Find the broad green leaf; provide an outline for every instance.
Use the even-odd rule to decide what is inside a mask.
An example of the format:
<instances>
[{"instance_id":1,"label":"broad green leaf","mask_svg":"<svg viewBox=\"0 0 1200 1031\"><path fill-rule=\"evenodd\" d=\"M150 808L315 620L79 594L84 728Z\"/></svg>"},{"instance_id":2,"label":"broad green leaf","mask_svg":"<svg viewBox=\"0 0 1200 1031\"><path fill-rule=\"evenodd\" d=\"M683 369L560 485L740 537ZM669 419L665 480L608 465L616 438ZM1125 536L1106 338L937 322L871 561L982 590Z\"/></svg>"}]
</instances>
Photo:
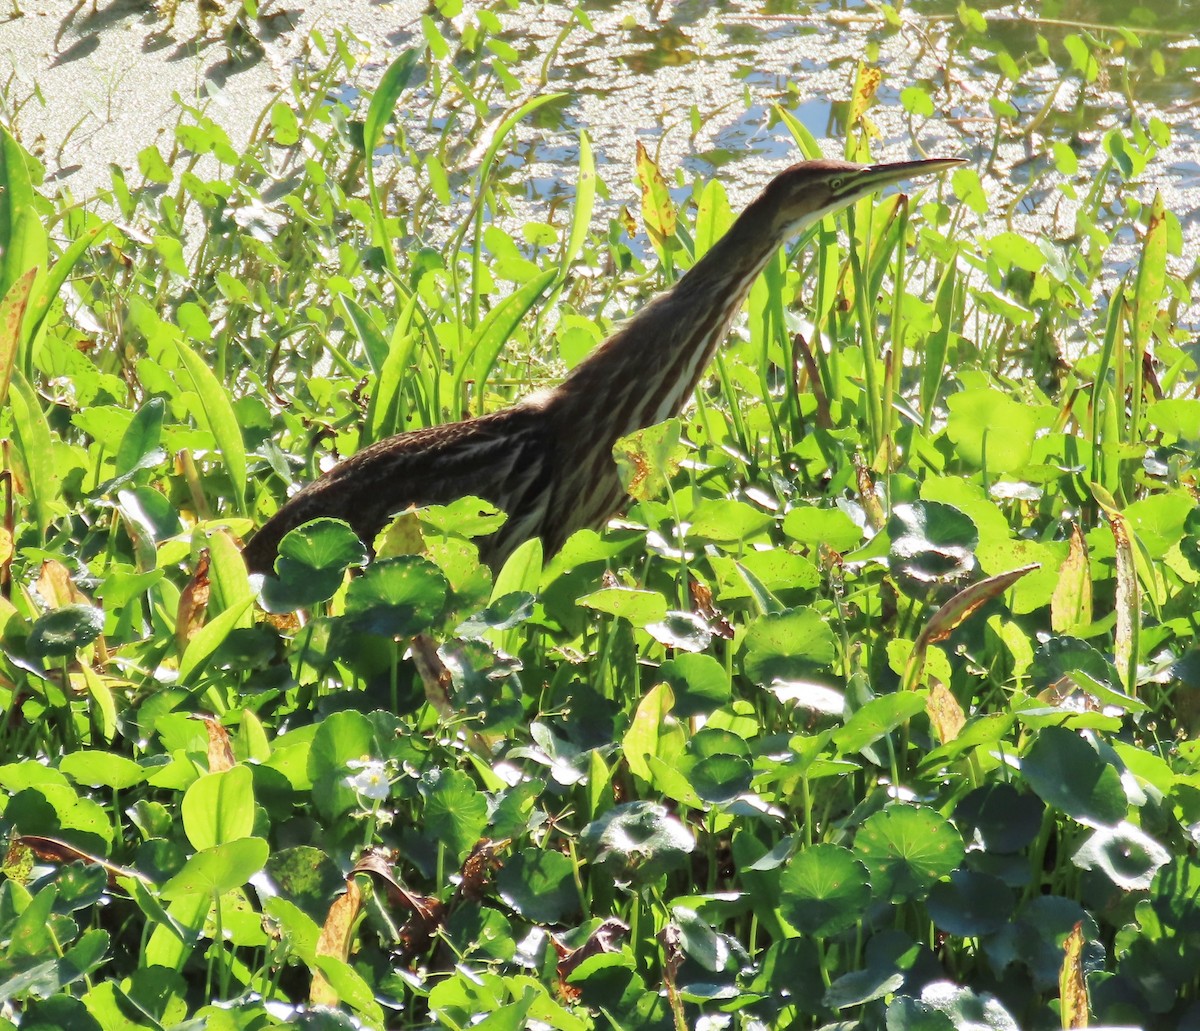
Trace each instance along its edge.
<instances>
[{"instance_id":1,"label":"broad green leaf","mask_svg":"<svg viewBox=\"0 0 1200 1031\"><path fill-rule=\"evenodd\" d=\"M269 854L269 846L263 838L247 837L216 845L198 852L188 859L181 870L163 885L159 895L165 900L172 901L195 895L203 896L211 900L240 887L263 868Z\"/></svg>"},{"instance_id":2,"label":"broad green leaf","mask_svg":"<svg viewBox=\"0 0 1200 1031\"><path fill-rule=\"evenodd\" d=\"M1127 822L1122 822L1118 826L1098 828L1075 852L1071 858L1075 865L1083 869L1099 869L1117 886L1125 891L1145 890L1150 888L1157 871L1170 861L1171 856L1167 849L1137 827Z\"/></svg>"},{"instance_id":3,"label":"broad green leaf","mask_svg":"<svg viewBox=\"0 0 1200 1031\"><path fill-rule=\"evenodd\" d=\"M950 414L946 432L960 457L974 467L984 469L989 477L1020 470L1030 459L1035 434L1039 427L1035 410L1014 400L1007 394L997 389L973 389L952 394L948 399Z\"/></svg>"},{"instance_id":4,"label":"broad green leaf","mask_svg":"<svg viewBox=\"0 0 1200 1031\"><path fill-rule=\"evenodd\" d=\"M1118 770L1099 755L1095 747L1077 733L1060 727L1046 727L1040 731L1022 758L1021 768L1025 781L1045 802L1081 823L1094 827L1114 827L1123 821L1129 807Z\"/></svg>"},{"instance_id":5,"label":"broad green leaf","mask_svg":"<svg viewBox=\"0 0 1200 1031\"><path fill-rule=\"evenodd\" d=\"M1153 328L1158 316L1165 284L1167 243L1167 230L1164 202L1160 191L1156 190L1149 212L1148 222L1134 288L1134 328L1133 339L1136 355L1140 356L1148 345ZM1140 366L1140 357L1136 359Z\"/></svg>"},{"instance_id":6,"label":"broad green leaf","mask_svg":"<svg viewBox=\"0 0 1200 1031\"><path fill-rule=\"evenodd\" d=\"M780 877L779 909L785 920L803 934L821 938L828 937L854 925L862 916L871 898L871 889L866 867L849 849L833 844L818 844L797 852Z\"/></svg>"},{"instance_id":7,"label":"broad green leaf","mask_svg":"<svg viewBox=\"0 0 1200 1031\"><path fill-rule=\"evenodd\" d=\"M834 660L836 650L833 632L816 610L808 608L795 608L776 613L768 613L758 617L749 625L743 650L743 663L746 674L757 684L766 686L776 679L796 679L817 670L827 669Z\"/></svg>"},{"instance_id":8,"label":"broad green leaf","mask_svg":"<svg viewBox=\"0 0 1200 1031\"><path fill-rule=\"evenodd\" d=\"M348 524L339 519L321 518L304 524L288 532L281 540L275 564L275 576L264 578L262 593L263 606L270 612L287 612L311 606L330 599L343 582L347 568L364 566L367 559L366 549Z\"/></svg>"},{"instance_id":9,"label":"broad green leaf","mask_svg":"<svg viewBox=\"0 0 1200 1031\"><path fill-rule=\"evenodd\" d=\"M574 867L570 859L558 851L535 848L526 848L506 861L497 879L497 886L501 898L520 916L539 924L563 923L566 917L579 913L580 900L574 877Z\"/></svg>"},{"instance_id":10,"label":"broad green leaf","mask_svg":"<svg viewBox=\"0 0 1200 1031\"><path fill-rule=\"evenodd\" d=\"M965 855L962 838L952 824L933 809L896 803L890 805L869 817L856 835L854 846L856 854L865 862L870 873L872 890L877 898L886 897L893 903L923 899L935 882L946 876L959 865Z\"/></svg>"},{"instance_id":11,"label":"broad green leaf","mask_svg":"<svg viewBox=\"0 0 1200 1031\"><path fill-rule=\"evenodd\" d=\"M970 518L951 506L935 502L918 502L895 506L885 528L891 541L888 562L893 575L903 576L920 587L947 582L965 576L974 566L973 554L978 544L978 531Z\"/></svg>"},{"instance_id":12,"label":"broad green leaf","mask_svg":"<svg viewBox=\"0 0 1200 1031\"><path fill-rule=\"evenodd\" d=\"M487 800L466 774L456 770L444 770L431 772L421 781L420 790L425 802L421 831L445 845L456 861L464 858L479 841L487 822Z\"/></svg>"},{"instance_id":13,"label":"broad green leaf","mask_svg":"<svg viewBox=\"0 0 1200 1031\"><path fill-rule=\"evenodd\" d=\"M146 777L146 771L139 763L118 754L89 749L83 749L65 754L58 763L58 768L73 779L76 783L125 791L144 781Z\"/></svg>"},{"instance_id":14,"label":"broad green leaf","mask_svg":"<svg viewBox=\"0 0 1200 1031\"><path fill-rule=\"evenodd\" d=\"M34 286L37 270L32 268L14 282L0 302L0 405L5 404L14 369L24 364L21 358L25 336L23 327L26 312Z\"/></svg>"},{"instance_id":15,"label":"broad green leaf","mask_svg":"<svg viewBox=\"0 0 1200 1031\"><path fill-rule=\"evenodd\" d=\"M247 466L245 448L240 428L228 392L208 366L181 338L174 338L173 342L180 361L200 402L199 416L202 427L212 433L226 473L230 480L237 512L244 515Z\"/></svg>"},{"instance_id":16,"label":"broad green leaf","mask_svg":"<svg viewBox=\"0 0 1200 1031\"><path fill-rule=\"evenodd\" d=\"M677 473L684 454L684 446L680 443L681 425L679 419L671 419L621 438L612 448L622 484L629 496L637 500L645 500L656 496L665 491L672 477Z\"/></svg>"},{"instance_id":17,"label":"broad green leaf","mask_svg":"<svg viewBox=\"0 0 1200 1031\"><path fill-rule=\"evenodd\" d=\"M370 565L363 574L352 581L346 594L346 618L356 631L386 636L390 638L408 636L429 629L441 613L446 603L448 586L445 576L434 564L419 556L404 556L378 561Z\"/></svg>"},{"instance_id":18,"label":"broad green leaf","mask_svg":"<svg viewBox=\"0 0 1200 1031\"><path fill-rule=\"evenodd\" d=\"M836 508L823 509L804 505L790 509L783 520L782 529L785 535L811 548L823 545L837 552L847 552L858 546L863 536L861 528L842 511Z\"/></svg>"},{"instance_id":19,"label":"broad green leaf","mask_svg":"<svg viewBox=\"0 0 1200 1031\"><path fill-rule=\"evenodd\" d=\"M918 690L880 696L870 700L853 714L845 724L834 733L834 742L841 754L850 755L861 751L925 709L925 694Z\"/></svg>"},{"instance_id":20,"label":"broad green leaf","mask_svg":"<svg viewBox=\"0 0 1200 1031\"><path fill-rule=\"evenodd\" d=\"M79 650L94 641L102 632L104 625L104 613L100 610L88 604L71 604L47 612L35 620L29 634L28 642L30 650L44 659L72 658Z\"/></svg>"},{"instance_id":21,"label":"broad green leaf","mask_svg":"<svg viewBox=\"0 0 1200 1031\"><path fill-rule=\"evenodd\" d=\"M19 370L14 369L10 389L9 402L16 447L26 473L24 485L31 511L32 521L43 536L58 512L60 505L61 479L54 461L54 452L50 429L36 394Z\"/></svg>"},{"instance_id":22,"label":"broad green leaf","mask_svg":"<svg viewBox=\"0 0 1200 1031\"><path fill-rule=\"evenodd\" d=\"M198 851L249 836L253 832L255 807L251 770L248 766L237 764L227 770L205 774L191 784L185 793L180 808L184 831L193 847Z\"/></svg>"},{"instance_id":23,"label":"broad green leaf","mask_svg":"<svg viewBox=\"0 0 1200 1031\"><path fill-rule=\"evenodd\" d=\"M645 800L619 804L585 827L579 843L608 877L630 880L638 884L650 884L663 874L683 866L696 846L695 838L680 821L662 806Z\"/></svg>"},{"instance_id":24,"label":"broad green leaf","mask_svg":"<svg viewBox=\"0 0 1200 1031\"><path fill-rule=\"evenodd\" d=\"M163 423L166 405L161 398L151 397L138 409L123 435L115 457L115 470L118 477L124 477L138 469L158 464L165 455L161 445Z\"/></svg>"},{"instance_id":25,"label":"broad green leaf","mask_svg":"<svg viewBox=\"0 0 1200 1031\"><path fill-rule=\"evenodd\" d=\"M667 612L667 601L660 592L620 587L605 587L577 599L577 604L593 610L626 619L633 625L640 628L664 618Z\"/></svg>"},{"instance_id":26,"label":"broad green leaf","mask_svg":"<svg viewBox=\"0 0 1200 1031\"><path fill-rule=\"evenodd\" d=\"M241 620L250 605L250 599L246 598L240 603L230 607L208 622L189 640L179 664L179 682L186 684L200 671Z\"/></svg>"}]
</instances>

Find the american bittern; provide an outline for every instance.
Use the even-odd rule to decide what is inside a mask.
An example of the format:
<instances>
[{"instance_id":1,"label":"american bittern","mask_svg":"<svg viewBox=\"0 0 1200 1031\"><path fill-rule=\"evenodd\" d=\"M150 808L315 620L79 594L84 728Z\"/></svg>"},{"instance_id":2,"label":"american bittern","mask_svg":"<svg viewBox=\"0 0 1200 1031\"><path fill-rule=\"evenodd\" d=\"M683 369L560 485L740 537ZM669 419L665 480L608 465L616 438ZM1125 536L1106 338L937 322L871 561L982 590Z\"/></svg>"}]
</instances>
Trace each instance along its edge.
<instances>
[{"instance_id":1,"label":"american bittern","mask_svg":"<svg viewBox=\"0 0 1200 1031\"><path fill-rule=\"evenodd\" d=\"M959 159L934 159L866 165L826 160L799 162L775 177L714 246L671 288L652 301L604 342L557 387L528 396L508 408L477 418L398 434L363 449L299 491L270 518L243 550L250 571L271 571L281 537L300 524L322 516L345 519L368 545L391 517L410 506L448 503L467 495L480 496L508 513L507 523L480 544L483 560L496 569L519 544L537 535L551 554L578 528L601 526L620 506L623 494L611 447L621 437L677 414L687 402L758 274L787 239L826 216L892 183L952 168Z\"/></svg>"}]
</instances>

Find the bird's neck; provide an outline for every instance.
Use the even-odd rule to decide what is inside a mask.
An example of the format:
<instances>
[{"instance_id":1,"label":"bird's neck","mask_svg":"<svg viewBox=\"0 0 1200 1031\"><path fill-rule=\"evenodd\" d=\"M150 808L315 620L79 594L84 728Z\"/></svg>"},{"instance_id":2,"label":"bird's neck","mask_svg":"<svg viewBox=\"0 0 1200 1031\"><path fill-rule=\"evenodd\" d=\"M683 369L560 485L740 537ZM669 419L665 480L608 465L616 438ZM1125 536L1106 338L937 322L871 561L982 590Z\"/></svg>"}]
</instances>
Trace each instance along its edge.
<instances>
[{"instance_id":1,"label":"bird's neck","mask_svg":"<svg viewBox=\"0 0 1200 1031\"><path fill-rule=\"evenodd\" d=\"M605 432L614 439L678 414L691 396L755 280L783 242L783 233L766 228L773 223L760 198L743 212L723 237L671 288L656 298L590 354L553 393L556 400L593 433Z\"/></svg>"}]
</instances>

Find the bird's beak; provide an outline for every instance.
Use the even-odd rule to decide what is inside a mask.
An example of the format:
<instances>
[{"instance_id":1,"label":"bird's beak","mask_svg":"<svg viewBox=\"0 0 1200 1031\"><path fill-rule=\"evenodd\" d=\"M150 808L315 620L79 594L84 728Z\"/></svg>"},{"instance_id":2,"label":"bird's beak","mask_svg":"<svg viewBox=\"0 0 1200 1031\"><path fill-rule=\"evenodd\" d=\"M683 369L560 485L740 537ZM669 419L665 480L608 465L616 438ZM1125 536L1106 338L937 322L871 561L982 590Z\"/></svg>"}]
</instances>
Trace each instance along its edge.
<instances>
[{"instance_id":1,"label":"bird's beak","mask_svg":"<svg viewBox=\"0 0 1200 1031\"><path fill-rule=\"evenodd\" d=\"M865 196L889 185L919 176L940 173L963 164L965 160L956 158L933 158L893 163L884 163L863 166L861 170L848 177L841 192L845 196L857 198Z\"/></svg>"}]
</instances>

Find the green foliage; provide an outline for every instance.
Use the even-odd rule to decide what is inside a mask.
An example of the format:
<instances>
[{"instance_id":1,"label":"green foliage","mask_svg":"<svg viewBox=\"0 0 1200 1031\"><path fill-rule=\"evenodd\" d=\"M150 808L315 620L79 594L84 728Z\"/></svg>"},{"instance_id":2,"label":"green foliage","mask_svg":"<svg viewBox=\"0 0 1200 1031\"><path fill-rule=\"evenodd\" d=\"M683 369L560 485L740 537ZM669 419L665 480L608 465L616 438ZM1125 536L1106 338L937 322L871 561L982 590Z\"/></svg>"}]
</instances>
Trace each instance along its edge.
<instances>
[{"instance_id":1,"label":"green foliage","mask_svg":"<svg viewBox=\"0 0 1200 1031\"><path fill-rule=\"evenodd\" d=\"M263 113L259 133L240 154L208 114L184 106L172 138L139 154L140 183L113 172L110 221L46 195L37 161L0 130L0 435L14 518L0 533L0 567L12 580L0 604L0 823L8 839L0 886L0 1001L14 1026L662 1027L711 1026L922 1028L1058 1026L1061 985L1078 976L1097 1022L1183 1024L1199 988L1197 661L1196 357L1178 323L1177 222L1126 187L1170 137L1153 119L1104 136L1100 174L1084 173L1066 142L1049 141L1045 189L1078 202L1074 238L1059 241L992 229L1005 214L976 168L828 221L769 265L694 409L618 444L614 456L635 503L605 533L580 532L555 556L530 541L495 572L479 564L477 542L505 518L478 498L401 514L375 542L328 518L289 532L271 576L248 580L236 542L331 460L394 432L485 411L548 382L551 361L578 362L612 323L708 250L733 217L720 182L678 190L646 151L638 159L640 193L600 174L583 136L573 205L518 227L505 214L522 189L504 162L517 128L554 110L556 93L521 100L500 15L448 0L421 19L427 50L401 53L359 109L336 97L354 53L344 39ZM989 47L1005 88L1017 92L1049 60L1082 88L1110 71L1109 45L1094 33L1061 31L1018 59L992 40L985 15L963 3L945 29L954 45ZM641 211L647 235L589 228L598 196ZM1137 231L1140 251L1122 279L1101 278L1112 241ZM866 159L869 74L861 72L848 148ZM910 119L933 117L935 86L908 83L899 98ZM996 134L1035 135L1009 97L995 99ZM807 155L817 144L789 109L778 118ZM614 281L575 275L578 265L614 270ZM419 133L402 112L438 112ZM1049 107L1045 132L1077 117ZM1074 968L1063 942L1081 936Z\"/></svg>"}]
</instances>

